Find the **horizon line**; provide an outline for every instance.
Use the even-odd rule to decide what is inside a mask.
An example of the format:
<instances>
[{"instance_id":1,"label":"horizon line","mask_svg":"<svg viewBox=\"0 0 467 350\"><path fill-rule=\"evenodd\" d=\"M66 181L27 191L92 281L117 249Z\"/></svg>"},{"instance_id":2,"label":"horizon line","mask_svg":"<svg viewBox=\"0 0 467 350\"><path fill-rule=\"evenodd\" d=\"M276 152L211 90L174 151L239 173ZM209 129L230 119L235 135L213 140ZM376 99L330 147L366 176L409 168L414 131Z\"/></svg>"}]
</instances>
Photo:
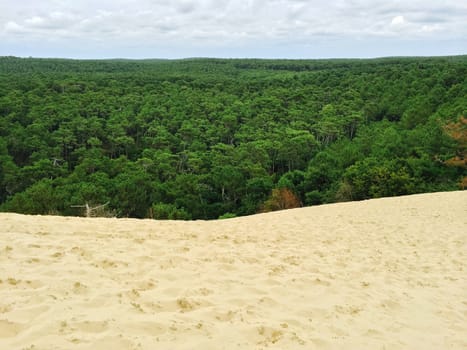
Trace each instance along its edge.
<instances>
[{"instance_id":1,"label":"horizon line","mask_svg":"<svg viewBox=\"0 0 467 350\"><path fill-rule=\"evenodd\" d=\"M201 60L205 59L218 60L278 60L301 61L320 60L367 60L388 59L411 58L450 58L467 56L467 53L463 54L431 55L397 55L383 56L361 57L318 57L310 58L303 57L299 58L283 57L251 57L247 56L241 57L204 56L190 56L173 58L161 57L142 57L138 58L122 57L112 57L90 58L65 57L53 56L27 56L5 55L0 55L0 58L36 59L46 59L86 61L124 60L129 61L147 61L152 60L169 61L192 60Z\"/></svg>"}]
</instances>

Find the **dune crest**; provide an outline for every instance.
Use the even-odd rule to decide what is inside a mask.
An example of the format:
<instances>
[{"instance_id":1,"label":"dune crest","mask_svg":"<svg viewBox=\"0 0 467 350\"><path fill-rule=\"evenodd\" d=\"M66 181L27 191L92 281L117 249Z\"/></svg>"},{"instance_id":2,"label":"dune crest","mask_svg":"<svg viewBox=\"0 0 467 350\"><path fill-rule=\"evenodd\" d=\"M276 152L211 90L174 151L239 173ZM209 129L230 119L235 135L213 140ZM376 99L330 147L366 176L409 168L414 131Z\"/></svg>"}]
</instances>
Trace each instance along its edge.
<instances>
[{"instance_id":1,"label":"dune crest","mask_svg":"<svg viewBox=\"0 0 467 350\"><path fill-rule=\"evenodd\" d=\"M426 194L320 206L211 222L199 221L191 222L34 216L0 213L0 349L7 349L300 349L465 349L467 329L467 192L457 192Z\"/></svg>"}]
</instances>

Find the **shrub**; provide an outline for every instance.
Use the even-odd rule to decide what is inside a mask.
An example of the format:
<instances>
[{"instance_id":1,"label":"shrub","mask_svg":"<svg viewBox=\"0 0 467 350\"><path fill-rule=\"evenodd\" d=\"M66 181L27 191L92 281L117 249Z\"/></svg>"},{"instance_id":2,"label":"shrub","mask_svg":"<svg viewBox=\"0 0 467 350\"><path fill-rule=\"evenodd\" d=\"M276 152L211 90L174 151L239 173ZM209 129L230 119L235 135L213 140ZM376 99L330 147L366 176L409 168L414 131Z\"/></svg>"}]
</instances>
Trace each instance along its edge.
<instances>
[{"instance_id":1,"label":"shrub","mask_svg":"<svg viewBox=\"0 0 467 350\"><path fill-rule=\"evenodd\" d=\"M298 198L292 191L287 188L277 188L272 190L271 196L264 203L261 212L267 212L288 209L297 208L301 206L300 200Z\"/></svg>"},{"instance_id":2,"label":"shrub","mask_svg":"<svg viewBox=\"0 0 467 350\"><path fill-rule=\"evenodd\" d=\"M236 214L232 213L226 213L220 216L219 217L218 219L226 219L235 218L236 216Z\"/></svg>"},{"instance_id":3,"label":"shrub","mask_svg":"<svg viewBox=\"0 0 467 350\"><path fill-rule=\"evenodd\" d=\"M177 208L175 205L171 204L158 203L152 205L150 212L150 217L154 219L165 220L191 220L191 215L182 208Z\"/></svg>"}]
</instances>

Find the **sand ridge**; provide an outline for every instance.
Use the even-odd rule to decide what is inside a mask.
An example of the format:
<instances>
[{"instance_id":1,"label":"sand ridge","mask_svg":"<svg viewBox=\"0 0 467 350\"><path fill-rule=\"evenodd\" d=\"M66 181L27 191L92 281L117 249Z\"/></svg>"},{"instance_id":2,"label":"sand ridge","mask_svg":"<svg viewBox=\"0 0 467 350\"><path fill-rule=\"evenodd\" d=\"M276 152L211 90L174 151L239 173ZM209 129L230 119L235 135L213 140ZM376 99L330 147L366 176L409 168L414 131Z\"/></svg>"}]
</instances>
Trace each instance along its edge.
<instances>
[{"instance_id":1,"label":"sand ridge","mask_svg":"<svg viewBox=\"0 0 467 350\"><path fill-rule=\"evenodd\" d=\"M467 317L467 192L460 191L380 199L305 208L219 221L196 221L192 222L35 216L0 214L0 349L9 349L279 349L467 349Z\"/></svg>"}]
</instances>

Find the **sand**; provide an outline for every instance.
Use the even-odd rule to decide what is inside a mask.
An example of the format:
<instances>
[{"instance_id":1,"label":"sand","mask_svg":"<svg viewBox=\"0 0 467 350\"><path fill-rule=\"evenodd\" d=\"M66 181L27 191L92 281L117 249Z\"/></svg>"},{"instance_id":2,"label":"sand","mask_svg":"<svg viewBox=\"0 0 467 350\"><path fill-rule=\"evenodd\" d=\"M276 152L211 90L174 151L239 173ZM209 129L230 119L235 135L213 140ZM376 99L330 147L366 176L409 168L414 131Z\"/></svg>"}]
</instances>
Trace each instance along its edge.
<instances>
[{"instance_id":1,"label":"sand","mask_svg":"<svg viewBox=\"0 0 467 350\"><path fill-rule=\"evenodd\" d=\"M409 196L311 207L226 220L185 222L121 219L94 219L0 214L0 349L266 349L467 349L467 191Z\"/></svg>"}]
</instances>

